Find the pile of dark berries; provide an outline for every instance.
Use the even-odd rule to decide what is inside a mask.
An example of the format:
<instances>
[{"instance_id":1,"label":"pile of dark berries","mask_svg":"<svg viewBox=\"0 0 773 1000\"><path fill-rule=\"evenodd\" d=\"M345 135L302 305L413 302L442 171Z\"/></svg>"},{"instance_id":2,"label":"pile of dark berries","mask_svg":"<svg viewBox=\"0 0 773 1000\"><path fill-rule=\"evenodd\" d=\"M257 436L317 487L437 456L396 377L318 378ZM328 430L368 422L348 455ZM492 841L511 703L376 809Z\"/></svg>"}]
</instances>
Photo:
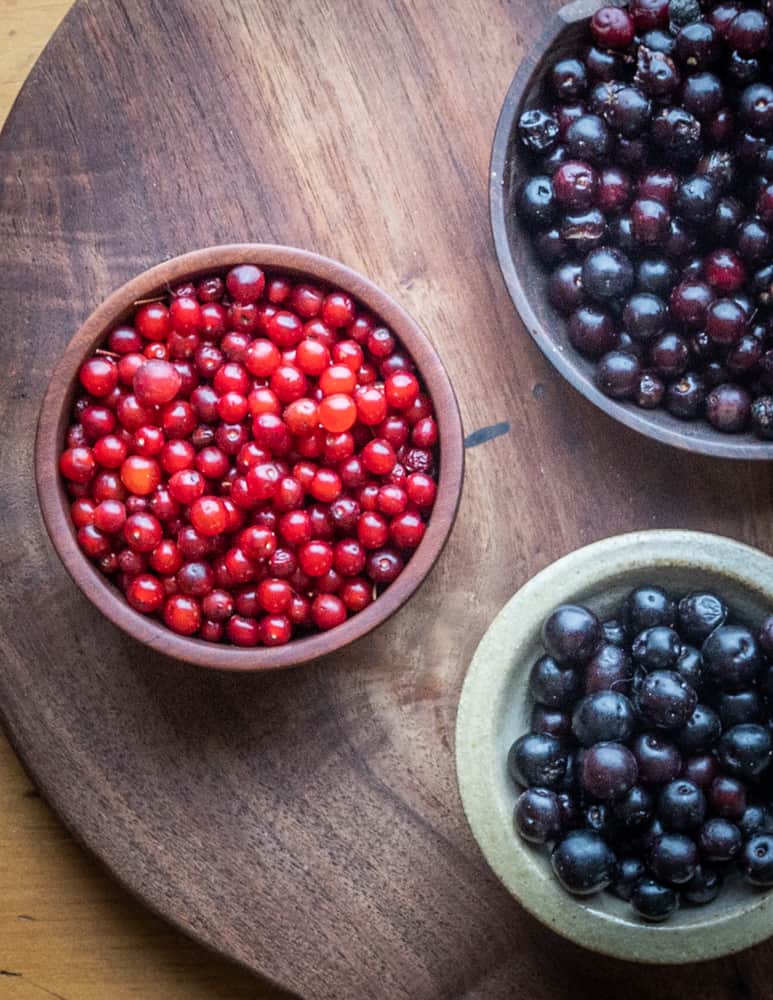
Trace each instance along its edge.
<instances>
[{"instance_id":1,"label":"pile of dark berries","mask_svg":"<svg viewBox=\"0 0 773 1000\"><path fill-rule=\"evenodd\" d=\"M516 740L509 751L508 768L517 786L527 786L517 800L514 817L516 832L534 844L550 844L552 869L563 888L583 896L607 888L631 904L638 915L648 921L665 921L680 904L701 905L716 899L727 873L738 868L751 887L773 887L773 751L770 701L773 696L773 614L755 631L737 621L720 596L696 591L677 600L655 585L635 588L619 610L619 618L602 622L587 608L565 604L552 613L543 626L544 655L532 666L528 688L534 700L530 732Z\"/></svg>"},{"instance_id":2,"label":"pile of dark berries","mask_svg":"<svg viewBox=\"0 0 773 1000\"><path fill-rule=\"evenodd\" d=\"M590 19L588 46L575 57L562 58L547 72L545 102L521 114L517 134L530 162L528 179L517 194L516 210L550 276L546 287L551 304L567 318L569 341L578 352L597 363L596 382L606 395L650 409L662 406L684 421L704 417L717 430L730 433L752 430L762 438L773 439L773 35L770 29L771 0L762 8L728 0L712 5L692 0L633 0L628 8L603 7Z\"/></svg>"}]
</instances>

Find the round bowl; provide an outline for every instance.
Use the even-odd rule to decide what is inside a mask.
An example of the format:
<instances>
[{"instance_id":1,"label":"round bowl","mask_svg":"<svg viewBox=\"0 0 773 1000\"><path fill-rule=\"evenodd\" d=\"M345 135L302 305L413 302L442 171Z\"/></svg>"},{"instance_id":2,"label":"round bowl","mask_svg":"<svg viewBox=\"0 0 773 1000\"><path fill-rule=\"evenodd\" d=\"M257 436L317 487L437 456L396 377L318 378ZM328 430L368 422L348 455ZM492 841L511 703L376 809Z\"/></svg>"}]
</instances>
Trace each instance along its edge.
<instances>
[{"instance_id":1,"label":"round bowl","mask_svg":"<svg viewBox=\"0 0 773 1000\"><path fill-rule=\"evenodd\" d=\"M35 448L35 474L43 519L58 556L79 588L110 621L153 650L202 667L236 671L256 671L293 666L331 653L372 631L402 606L423 582L440 554L450 532L460 500L464 460L463 432L457 401L442 362L419 326L391 297L366 278L338 262L310 252L275 245L237 244L197 250L164 262L143 272L110 295L87 319L70 342L52 376L41 408ZM313 278L316 282L344 289L387 324L410 353L434 402L439 429L440 469L437 499L422 541L396 581L368 607L336 628L275 647L240 648L179 636L160 623L133 610L122 595L81 552L69 512L69 503L58 472L58 461L69 420L80 365L103 340L111 328L128 317L137 301L154 296L172 284L213 272L225 272L236 263L254 263L265 269Z\"/></svg>"},{"instance_id":2,"label":"round bowl","mask_svg":"<svg viewBox=\"0 0 773 1000\"><path fill-rule=\"evenodd\" d=\"M569 896L553 877L546 848L524 842L514 831L512 819L517 792L507 770L507 753L513 741L529 729L528 675L532 664L542 652L541 625L550 612L562 602L582 603L606 618L632 588L647 580L679 593L699 586L717 588L742 619L757 625L773 605L773 558L728 538L688 531L644 531L609 538L577 550L544 569L523 586L498 614L480 643L469 668L461 696L456 725L457 774L463 806L474 835L489 865L513 896L551 929L580 945L611 956L648 963L679 963L705 960L744 949L773 934L773 891L760 893L730 878L717 901L704 907L682 908L664 925L652 925L639 921L629 904L605 892L582 898Z\"/></svg>"},{"instance_id":3,"label":"round bowl","mask_svg":"<svg viewBox=\"0 0 773 1000\"><path fill-rule=\"evenodd\" d=\"M587 18L610 0L577 0L554 14L541 37L524 57L505 97L494 137L490 167L489 191L491 223L498 261L510 295L524 325L546 357L570 384L604 412L625 425L658 441L690 451L717 457L744 459L773 459L773 443L760 440L751 433L728 435L715 430L706 421L683 422L662 409L646 411L633 404L612 400L597 387L594 380L595 364L578 353L568 341L565 318L550 305L546 292L547 276L532 249L529 237L515 217L514 199L527 175L528 161L517 140L516 126L522 112L539 104L547 71L559 57L577 53L585 36Z\"/></svg>"}]
</instances>

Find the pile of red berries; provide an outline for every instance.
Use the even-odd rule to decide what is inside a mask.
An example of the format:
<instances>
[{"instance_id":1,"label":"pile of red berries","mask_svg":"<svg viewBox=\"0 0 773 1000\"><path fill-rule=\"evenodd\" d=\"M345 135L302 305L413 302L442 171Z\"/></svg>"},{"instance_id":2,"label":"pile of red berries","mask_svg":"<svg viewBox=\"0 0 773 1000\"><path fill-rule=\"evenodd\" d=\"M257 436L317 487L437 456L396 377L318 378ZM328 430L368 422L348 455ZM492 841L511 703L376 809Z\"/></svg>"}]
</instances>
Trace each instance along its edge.
<instances>
[{"instance_id":1,"label":"pile of red berries","mask_svg":"<svg viewBox=\"0 0 773 1000\"><path fill-rule=\"evenodd\" d=\"M59 467L72 500L71 514L81 549L117 584L134 610L159 617L177 634L243 646L282 645L298 634L333 628L367 606L395 580L422 539L437 491L438 431L432 404L410 357L389 330L345 293L242 264L221 275L176 285L165 296L138 304L131 323L114 328L103 345L80 368L81 393L76 400Z\"/></svg>"},{"instance_id":2,"label":"pile of red berries","mask_svg":"<svg viewBox=\"0 0 773 1000\"><path fill-rule=\"evenodd\" d=\"M596 383L606 395L650 409L662 406L680 420L704 418L717 430L729 433L749 431L773 440L773 80L771 73L770 1L759 7L736 0L631 0L629 7L604 7L590 18L586 47L557 61L548 69L542 103L521 114L517 133L529 176L516 198L516 208L550 277L546 288L551 304L567 318L567 336L573 347L596 364Z\"/></svg>"}]
</instances>

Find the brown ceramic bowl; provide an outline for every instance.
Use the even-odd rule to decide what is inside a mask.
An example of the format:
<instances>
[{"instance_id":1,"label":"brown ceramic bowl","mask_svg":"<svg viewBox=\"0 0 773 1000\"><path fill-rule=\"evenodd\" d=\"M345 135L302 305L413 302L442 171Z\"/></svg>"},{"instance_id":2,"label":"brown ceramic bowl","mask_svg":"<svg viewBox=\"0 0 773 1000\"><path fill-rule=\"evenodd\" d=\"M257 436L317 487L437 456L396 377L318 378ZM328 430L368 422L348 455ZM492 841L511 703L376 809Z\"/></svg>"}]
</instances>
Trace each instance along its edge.
<instances>
[{"instance_id":1,"label":"brown ceramic bowl","mask_svg":"<svg viewBox=\"0 0 773 1000\"><path fill-rule=\"evenodd\" d=\"M564 7L553 16L542 37L526 55L517 71L504 101L494 139L490 169L490 213L497 256L508 290L525 326L543 353L569 383L603 411L630 428L664 443L694 452L718 457L742 459L773 459L773 442L765 442L750 433L730 435L715 431L706 421L683 422L662 409L646 411L633 404L613 400L598 389L594 381L595 364L581 356L569 343L565 319L547 302L546 275L532 250L529 237L515 217L512 202L527 174L529 165L517 142L516 125L523 111L539 104L547 71L558 58L577 53L582 46L588 17L610 0L579 0Z\"/></svg>"},{"instance_id":2,"label":"brown ceramic bowl","mask_svg":"<svg viewBox=\"0 0 773 1000\"><path fill-rule=\"evenodd\" d=\"M289 667L331 653L370 632L400 608L423 582L443 549L455 517L461 493L464 458L462 426L455 394L439 357L418 325L392 298L367 279L336 261L309 252L275 245L239 244L197 250L150 268L113 293L87 319L68 346L52 376L40 413L35 452L36 481L43 517L55 549L77 586L110 621L154 650L203 667L239 671L253 671ZM102 342L111 328L129 316L136 301L154 296L169 285L207 273L222 272L243 261L257 264L263 268L311 278L319 283L342 288L384 321L410 352L433 400L439 427L440 471L437 499L422 542L396 581L371 605L336 628L275 647L239 648L176 635L160 622L135 612L116 588L87 559L78 546L69 511L69 503L58 472L58 458L62 450L81 363Z\"/></svg>"}]
</instances>

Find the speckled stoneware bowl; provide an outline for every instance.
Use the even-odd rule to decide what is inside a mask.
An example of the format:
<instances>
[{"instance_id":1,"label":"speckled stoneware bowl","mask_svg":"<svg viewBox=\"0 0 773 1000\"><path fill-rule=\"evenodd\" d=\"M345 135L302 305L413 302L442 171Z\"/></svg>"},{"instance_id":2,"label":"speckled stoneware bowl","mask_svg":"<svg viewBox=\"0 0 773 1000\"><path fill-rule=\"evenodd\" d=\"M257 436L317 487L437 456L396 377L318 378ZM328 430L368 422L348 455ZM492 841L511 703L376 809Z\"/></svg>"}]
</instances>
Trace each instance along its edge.
<instances>
[{"instance_id":1,"label":"speckled stoneware bowl","mask_svg":"<svg viewBox=\"0 0 773 1000\"><path fill-rule=\"evenodd\" d=\"M773 892L754 891L739 880L729 879L717 901L702 908L682 908L665 924L653 925L640 922L628 904L606 892L584 898L569 896L552 876L547 849L523 841L513 831L512 818L517 792L507 772L506 759L511 742L528 730L531 703L527 690L529 669L542 650L540 635L542 622L558 604L570 602L586 604L602 617L608 617L627 593L637 585L649 581L677 593L700 587L716 589L747 624L759 624L773 606L773 559L759 551L720 536L686 531L646 531L609 538L571 553L534 576L502 609L481 641L469 669L461 695L456 728L457 771L462 801L472 831L487 861L510 892L528 910L556 932L583 946L619 958L651 963L679 963L703 960L738 951L773 935Z\"/></svg>"}]
</instances>

